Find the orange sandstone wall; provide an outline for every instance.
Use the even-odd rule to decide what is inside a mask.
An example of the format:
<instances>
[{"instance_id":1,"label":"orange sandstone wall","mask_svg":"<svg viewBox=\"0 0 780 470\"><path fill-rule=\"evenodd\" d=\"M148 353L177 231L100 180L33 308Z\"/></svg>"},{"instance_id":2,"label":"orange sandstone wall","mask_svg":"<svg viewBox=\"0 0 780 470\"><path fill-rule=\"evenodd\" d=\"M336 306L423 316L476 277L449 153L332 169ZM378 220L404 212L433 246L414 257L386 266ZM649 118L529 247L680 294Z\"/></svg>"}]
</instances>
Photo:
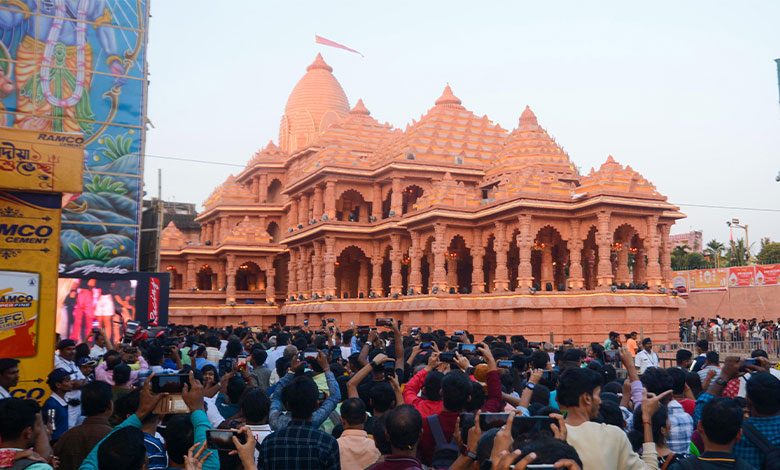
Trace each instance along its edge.
<instances>
[{"instance_id":1,"label":"orange sandstone wall","mask_svg":"<svg viewBox=\"0 0 780 470\"><path fill-rule=\"evenodd\" d=\"M717 292L698 292L690 293L687 299L687 306L680 310L680 314L685 318L692 316L698 319L702 317L708 318L718 316L729 318L741 318L776 319L780 318L780 286L753 286L751 287L731 287L727 291Z\"/></svg>"}]
</instances>

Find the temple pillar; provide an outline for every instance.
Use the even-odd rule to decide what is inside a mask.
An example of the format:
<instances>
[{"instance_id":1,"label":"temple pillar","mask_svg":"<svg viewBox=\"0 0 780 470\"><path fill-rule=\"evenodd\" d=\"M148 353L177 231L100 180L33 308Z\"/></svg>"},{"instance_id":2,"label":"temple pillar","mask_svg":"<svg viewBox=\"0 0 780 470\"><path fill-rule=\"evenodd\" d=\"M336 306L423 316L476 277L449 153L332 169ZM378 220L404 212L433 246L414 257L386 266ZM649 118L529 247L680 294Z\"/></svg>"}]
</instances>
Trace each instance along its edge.
<instances>
[{"instance_id":1,"label":"temple pillar","mask_svg":"<svg viewBox=\"0 0 780 470\"><path fill-rule=\"evenodd\" d=\"M374 183L372 190L372 215L377 221L382 219L382 196L381 198L382 190L382 186L378 183Z\"/></svg>"},{"instance_id":2,"label":"temple pillar","mask_svg":"<svg viewBox=\"0 0 780 470\"><path fill-rule=\"evenodd\" d=\"M259 192L258 190L259 184L259 177L253 177L251 180L250 191L252 195L256 198L260 197L259 196Z\"/></svg>"},{"instance_id":3,"label":"temple pillar","mask_svg":"<svg viewBox=\"0 0 780 470\"><path fill-rule=\"evenodd\" d=\"M302 247L298 250L297 269L297 288L299 295L304 295L307 299L309 296L307 285L307 280L306 269L307 265L306 254L306 249Z\"/></svg>"},{"instance_id":4,"label":"temple pillar","mask_svg":"<svg viewBox=\"0 0 780 470\"><path fill-rule=\"evenodd\" d=\"M188 261L187 259L186 280L187 288L191 290L193 288L197 287L197 278L195 270L195 264L194 260L190 259Z\"/></svg>"},{"instance_id":5,"label":"temple pillar","mask_svg":"<svg viewBox=\"0 0 780 470\"><path fill-rule=\"evenodd\" d=\"M289 227L293 229L293 230L297 229L297 225L299 224L299 210L298 206L299 206L297 198L291 198L290 204L290 208L288 213L289 221Z\"/></svg>"},{"instance_id":6,"label":"temple pillar","mask_svg":"<svg viewBox=\"0 0 780 470\"><path fill-rule=\"evenodd\" d=\"M482 234L480 229L474 227L473 232L473 246L471 250L472 264L471 293L481 293L485 292L485 281L484 277L483 264L485 252L485 248L482 244Z\"/></svg>"},{"instance_id":7,"label":"temple pillar","mask_svg":"<svg viewBox=\"0 0 780 470\"><path fill-rule=\"evenodd\" d=\"M216 287L213 289L219 291L226 287L226 282L225 263L224 261L218 260L216 264Z\"/></svg>"},{"instance_id":8,"label":"temple pillar","mask_svg":"<svg viewBox=\"0 0 780 470\"><path fill-rule=\"evenodd\" d=\"M315 241L313 245L312 270L312 278L311 287L312 295L316 293L321 296L323 295L323 264L322 241Z\"/></svg>"},{"instance_id":9,"label":"temple pillar","mask_svg":"<svg viewBox=\"0 0 780 470\"><path fill-rule=\"evenodd\" d=\"M658 224L658 216L647 216L647 237L645 241L647 248L647 256L646 279L649 287L654 288L661 287L663 279L659 259L659 251L660 239L657 228Z\"/></svg>"},{"instance_id":10,"label":"temple pillar","mask_svg":"<svg viewBox=\"0 0 780 470\"><path fill-rule=\"evenodd\" d=\"M502 222L495 222L496 232L494 242L494 249L496 253L496 260L495 279L494 283L495 287L495 291L504 292L508 290L509 284L507 262L507 256L508 244L506 240L506 225Z\"/></svg>"},{"instance_id":11,"label":"temple pillar","mask_svg":"<svg viewBox=\"0 0 780 470\"><path fill-rule=\"evenodd\" d=\"M409 287L417 294L421 293L422 289L421 257L420 240L421 236L419 232L412 231L410 234L411 236L411 246L409 250L410 261L409 282Z\"/></svg>"},{"instance_id":12,"label":"temple pillar","mask_svg":"<svg viewBox=\"0 0 780 470\"><path fill-rule=\"evenodd\" d=\"M637 284L641 284L645 282L647 277L646 260L646 251L644 248L640 248L635 252L634 274L633 281Z\"/></svg>"},{"instance_id":13,"label":"temple pillar","mask_svg":"<svg viewBox=\"0 0 780 470\"><path fill-rule=\"evenodd\" d=\"M580 238L580 221L573 218L570 222L570 228L571 236L567 244L569 255L570 264L569 270L568 289L573 290L582 290L584 287L584 282L582 262L582 256L583 242Z\"/></svg>"},{"instance_id":14,"label":"temple pillar","mask_svg":"<svg viewBox=\"0 0 780 470\"><path fill-rule=\"evenodd\" d=\"M236 272L237 272L235 259L235 255L229 254L227 257L225 270L227 278L226 295L226 303L228 303L235 300L236 291L235 280Z\"/></svg>"},{"instance_id":15,"label":"temple pillar","mask_svg":"<svg viewBox=\"0 0 780 470\"><path fill-rule=\"evenodd\" d=\"M323 212L323 191L321 186L317 185L314 189L313 202L312 200L313 210L313 219L319 222L321 219Z\"/></svg>"},{"instance_id":16,"label":"temple pillar","mask_svg":"<svg viewBox=\"0 0 780 470\"><path fill-rule=\"evenodd\" d=\"M228 216L221 216L220 231L220 241L222 241L230 235L232 226L230 228L229 220Z\"/></svg>"},{"instance_id":17,"label":"temple pillar","mask_svg":"<svg viewBox=\"0 0 780 470\"><path fill-rule=\"evenodd\" d=\"M299 217L298 215L299 224L302 224L304 227L308 225L310 220L309 215L309 199L308 195L304 194L300 197L299 210Z\"/></svg>"},{"instance_id":18,"label":"temple pillar","mask_svg":"<svg viewBox=\"0 0 780 470\"><path fill-rule=\"evenodd\" d=\"M447 284L447 280L445 267L446 257L446 243L445 236L446 226L441 223L437 223L434 225L435 237L432 248L434 259L433 278L432 285L438 288L439 293L446 292Z\"/></svg>"},{"instance_id":19,"label":"temple pillar","mask_svg":"<svg viewBox=\"0 0 780 470\"><path fill-rule=\"evenodd\" d=\"M451 256L447 252L446 261L446 281L447 287L446 289L448 293L451 288L455 287L457 293L458 284L457 269L457 258Z\"/></svg>"},{"instance_id":20,"label":"temple pillar","mask_svg":"<svg viewBox=\"0 0 780 470\"><path fill-rule=\"evenodd\" d=\"M518 273L517 282L518 290L522 288L530 288L533 284L533 276L531 258L533 243L533 236L531 229L532 216L528 214L518 216L519 224L519 232L516 238L516 243L518 247L519 253Z\"/></svg>"},{"instance_id":21,"label":"temple pillar","mask_svg":"<svg viewBox=\"0 0 780 470\"><path fill-rule=\"evenodd\" d=\"M374 252L371 261L372 269L371 292L377 297L382 297L383 292L382 281L382 270L383 258L380 247L377 243L374 247Z\"/></svg>"},{"instance_id":22,"label":"temple pillar","mask_svg":"<svg viewBox=\"0 0 780 470\"><path fill-rule=\"evenodd\" d=\"M661 265L662 283L664 287L671 288L672 284L673 272L671 266L671 258L672 246L669 239L671 225L663 224L659 226L661 237Z\"/></svg>"},{"instance_id":23,"label":"temple pillar","mask_svg":"<svg viewBox=\"0 0 780 470\"><path fill-rule=\"evenodd\" d=\"M257 191L258 202L262 204L267 202L268 180L268 174L260 174L259 181Z\"/></svg>"},{"instance_id":24,"label":"temple pillar","mask_svg":"<svg viewBox=\"0 0 780 470\"><path fill-rule=\"evenodd\" d=\"M393 178L392 181L391 206L391 213L394 213L394 216L400 217L402 215L403 203L402 182L401 178Z\"/></svg>"},{"instance_id":25,"label":"temple pillar","mask_svg":"<svg viewBox=\"0 0 780 470\"><path fill-rule=\"evenodd\" d=\"M275 268L271 267L268 267L265 272L266 276L266 291L265 289L266 297L266 302L270 304L275 302ZM270 264L273 262L270 259L268 262Z\"/></svg>"},{"instance_id":26,"label":"temple pillar","mask_svg":"<svg viewBox=\"0 0 780 470\"><path fill-rule=\"evenodd\" d=\"M204 224L203 229L204 230L206 235L203 244L204 244L208 243L213 245L213 223L211 222L207 222L209 223Z\"/></svg>"},{"instance_id":27,"label":"temple pillar","mask_svg":"<svg viewBox=\"0 0 780 470\"><path fill-rule=\"evenodd\" d=\"M297 271L297 252L298 250L294 248L290 248L289 253L290 257L288 261L288 283L287 294L288 298L293 297L297 299L297 281L296 277Z\"/></svg>"},{"instance_id":28,"label":"temple pillar","mask_svg":"<svg viewBox=\"0 0 780 470\"><path fill-rule=\"evenodd\" d=\"M361 293L365 296L367 296L369 288L369 261L363 258L360 262L358 281L358 297Z\"/></svg>"},{"instance_id":29,"label":"temple pillar","mask_svg":"<svg viewBox=\"0 0 780 470\"><path fill-rule=\"evenodd\" d=\"M597 238L599 260L598 261L598 286L605 289L609 287L613 282L612 267L610 256L611 254L612 234L610 230L610 212L603 211L598 213L598 221L596 238Z\"/></svg>"},{"instance_id":30,"label":"temple pillar","mask_svg":"<svg viewBox=\"0 0 780 470\"><path fill-rule=\"evenodd\" d=\"M547 290L547 284L550 283L555 289L554 269L552 251L552 244L549 239L541 243L544 245L541 252L541 287L543 290Z\"/></svg>"},{"instance_id":31,"label":"temple pillar","mask_svg":"<svg viewBox=\"0 0 780 470\"><path fill-rule=\"evenodd\" d=\"M391 267L390 290L391 294L402 293L403 287L403 283L401 269L401 261L402 257L401 246L401 236L397 233L393 233L391 236L391 250L390 255Z\"/></svg>"},{"instance_id":32,"label":"temple pillar","mask_svg":"<svg viewBox=\"0 0 780 470\"><path fill-rule=\"evenodd\" d=\"M325 214L328 220L332 221L336 220L335 181L328 181L326 184L324 197L325 201ZM334 291L335 289L335 281L334 283Z\"/></svg>"},{"instance_id":33,"label":"temple pillar","mask_svg":"<svg viewBox=\"0 0 780 470\"><path fill-rule=\"evenodd\" d=\"M335 238L331 237L325 237L325 251L323 259L324 261L324 294L327 295L335 296L336 292L335 261L336 263L335 244Z\"/></svg>"}]
</instances>

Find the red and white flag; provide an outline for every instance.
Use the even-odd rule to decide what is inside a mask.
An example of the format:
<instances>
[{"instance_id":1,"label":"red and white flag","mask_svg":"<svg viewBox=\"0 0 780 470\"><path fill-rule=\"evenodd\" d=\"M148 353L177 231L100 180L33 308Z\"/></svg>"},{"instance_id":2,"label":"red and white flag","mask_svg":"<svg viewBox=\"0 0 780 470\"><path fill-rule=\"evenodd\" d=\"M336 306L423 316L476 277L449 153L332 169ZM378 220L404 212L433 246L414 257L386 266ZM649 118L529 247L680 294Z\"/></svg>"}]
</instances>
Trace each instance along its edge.
<instances>
[{"instance_id":1,"label":"red and white flag","mask_svg":"<svg viewBox=\"0 0 780 470\"><path fill-rule=\"evenodd\" d=\"M317 35L315 35L315 43L333 47L334 47L349 51L361 55L361 57L365 57L360 52L350 48L343 45Z\"/></svg>"}]
</instances>

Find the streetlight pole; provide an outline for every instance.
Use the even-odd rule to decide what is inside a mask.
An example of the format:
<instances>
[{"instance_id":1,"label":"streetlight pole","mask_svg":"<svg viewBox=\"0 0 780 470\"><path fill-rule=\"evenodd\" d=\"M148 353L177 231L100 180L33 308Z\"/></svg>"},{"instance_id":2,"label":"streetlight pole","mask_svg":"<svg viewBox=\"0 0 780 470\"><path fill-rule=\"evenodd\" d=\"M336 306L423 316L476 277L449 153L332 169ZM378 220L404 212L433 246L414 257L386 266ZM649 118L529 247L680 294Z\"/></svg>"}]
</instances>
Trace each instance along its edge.
<instances>
[{"instance_id":1,"label":"streetlight pole","mask_svg":"<svg viewBox=\"0 0 780 470\"><path fill-rule=\"evenodd\" d=\"M740 228L745 230L745 241L746 261L747 265L750 265L750 257L751 259L750 250L749 237L748 226L747 224L741 225L739 219L734 219L726 222L729 227L733 227Z\"/></svg>"}]
</instances>

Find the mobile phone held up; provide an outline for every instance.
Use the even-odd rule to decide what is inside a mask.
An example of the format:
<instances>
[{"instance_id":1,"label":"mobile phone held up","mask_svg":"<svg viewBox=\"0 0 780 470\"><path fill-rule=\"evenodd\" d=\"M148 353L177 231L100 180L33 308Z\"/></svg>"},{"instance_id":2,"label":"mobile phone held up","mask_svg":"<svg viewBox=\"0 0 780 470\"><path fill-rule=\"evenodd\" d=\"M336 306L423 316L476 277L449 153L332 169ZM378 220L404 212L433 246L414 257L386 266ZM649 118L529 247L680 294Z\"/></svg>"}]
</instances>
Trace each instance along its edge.
<instances>
[{"instance_id":1,"label":"mobile phone held up","mask_svg":"<svg viewBox=\"0 0 780 470\"><path fill-rule=\"evenodd\" d=\"M497 367L502 368L512 368L514 365L514 361L510 360L501 360L497 362Z\"/></svg>"},{"instance_id":2,"label":"mobile phone held up","mask_svg":"<svg viewBox=\"0 0 780 470\"><path fill-rule=\"evenodd\" d=\"M377 327L386 326L390 326L392 322L392 318L377 318L376 321L376 325Z\"/></svg>"},{"instance_id":3,"label":"mobile phone held up","mask_svg":"<svg viewBox=\"0 0 780 470\"><path fill-rule=\"evenodd\" d=\"M235 435L238 439L241 444L246 443L246 435L234 429L223 430L217 429L207 429L206 434L207 448L211 449L228 451L237 450L232 439Z\"/></svg>"},{"instance_id":4,"label":"mobile phone held up","mask_svg":"<svg viewBox=\"0 0 780 470\"><path fill-rule=\"evenodd\" d=\"M182 393L184 389L184 384L189 384L189 376L186 374L166 374L162 375L154 375L152 378L152 393L164 393L177 394Z\"/></svg>"},{"instance_id":5,"label":"mobile phone held up","mask_svg":"<svg viewBox=\"0 0 780 470\"><path fill-rule=\"evenodd\" d=\"M477 346L473 344L462 343L458 343L458 351L462 354L477 354L478 352Z\"/></svg>"}]
</instances>

